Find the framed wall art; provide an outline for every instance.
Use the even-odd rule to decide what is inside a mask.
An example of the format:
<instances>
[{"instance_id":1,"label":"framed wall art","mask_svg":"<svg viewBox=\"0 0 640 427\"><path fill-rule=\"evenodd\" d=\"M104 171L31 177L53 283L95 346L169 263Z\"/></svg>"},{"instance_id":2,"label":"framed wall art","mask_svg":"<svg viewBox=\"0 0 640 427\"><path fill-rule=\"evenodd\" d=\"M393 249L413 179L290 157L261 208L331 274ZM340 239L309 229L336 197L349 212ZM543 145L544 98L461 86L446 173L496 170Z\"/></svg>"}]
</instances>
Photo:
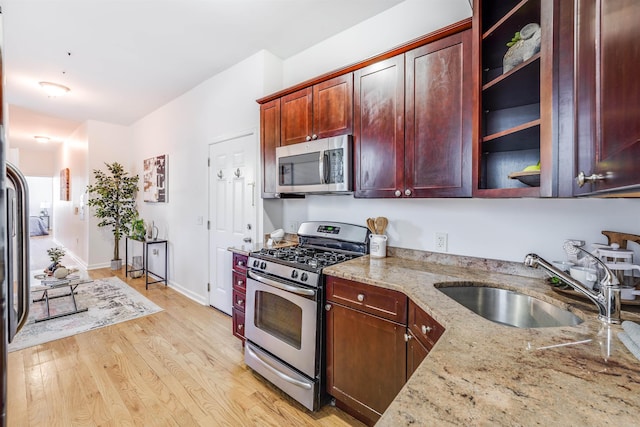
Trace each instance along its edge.
<instances>
[{"instance_id":1,"label":"framed wall art","mask_svg":"<svg viewBox=\"0 0 640 427\"><path fill-rule=\"evenodd\" d=\"M65 168L60 170L60 200L65 201L70 201L70 172L69 168Z\"/></svg>"},{"instance_id":2,"label":"framed wall art","mask_svg":"<svg viewBox=\"0 0 640 427\"><path fill-rule=\"evenodd\" d=\"M144 202L158 202L163 203L167 202L167 155L161 155L144 160L143 175Z\"/></svg>"}]
</instances>

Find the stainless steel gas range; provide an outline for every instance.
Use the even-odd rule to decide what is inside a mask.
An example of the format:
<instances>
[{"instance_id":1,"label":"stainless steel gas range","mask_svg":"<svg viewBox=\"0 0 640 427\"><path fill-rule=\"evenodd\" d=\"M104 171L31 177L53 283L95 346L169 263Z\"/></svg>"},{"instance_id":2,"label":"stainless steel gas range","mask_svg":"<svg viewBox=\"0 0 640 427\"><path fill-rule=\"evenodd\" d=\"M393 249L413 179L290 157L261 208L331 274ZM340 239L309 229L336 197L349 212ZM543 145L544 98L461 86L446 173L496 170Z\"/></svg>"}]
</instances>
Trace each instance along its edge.
<instances>
[{"instance_id":1,"label":"stainless steel gas range","mask_svg":"<svg viewBox=\"0 0 640 427\"><path fill-rule=\"evenodd\" d=\"M333 222L315 222L303 222L298 231L299 242L297 246L275 249L266 249L250 254L248 265L245 335L246 339L245 356L246 364L310 410L317 410L324 402L324 278L321 271L324 267L348 260L368 253L368 228L357 225Z\"/></svg>"}]
</instances>

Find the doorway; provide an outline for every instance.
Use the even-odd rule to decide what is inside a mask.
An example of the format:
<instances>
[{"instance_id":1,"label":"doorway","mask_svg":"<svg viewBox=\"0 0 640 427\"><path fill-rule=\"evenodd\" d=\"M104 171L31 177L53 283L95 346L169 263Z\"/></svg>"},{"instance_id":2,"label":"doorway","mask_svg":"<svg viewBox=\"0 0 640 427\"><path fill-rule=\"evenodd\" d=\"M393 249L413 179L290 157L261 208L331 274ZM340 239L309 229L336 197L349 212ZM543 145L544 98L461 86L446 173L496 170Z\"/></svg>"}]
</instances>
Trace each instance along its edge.
<instances>
[{"instance_id":1,"label":"doorway","mask_svg":"<svg viewBox=\"0 0 640 427\"><path fill-rule=\"evenodd\" d=\"M209 299L210 305L230 315L232 311L232 255L227 248L249 245L256 240L257 222L256 163L257 143L256 134L251 132L218 141L209 145L209 282L210 286Z\"/></svg>"}]
</instances>

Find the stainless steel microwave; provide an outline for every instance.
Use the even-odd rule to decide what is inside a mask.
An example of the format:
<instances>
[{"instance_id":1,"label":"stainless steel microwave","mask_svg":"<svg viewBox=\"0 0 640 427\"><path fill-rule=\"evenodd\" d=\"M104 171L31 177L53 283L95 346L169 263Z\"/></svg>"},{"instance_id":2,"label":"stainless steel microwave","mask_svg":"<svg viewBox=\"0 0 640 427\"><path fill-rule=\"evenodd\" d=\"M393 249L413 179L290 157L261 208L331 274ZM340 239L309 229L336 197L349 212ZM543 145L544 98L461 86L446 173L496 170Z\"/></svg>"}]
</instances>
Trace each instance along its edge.
<instances>
[{"instance_id":1,"label":"stainless steel microwave","mask_svg":"<svg viewBox=\"0 0 640 427\"><path fill-rule=\"evenodd\" d=\"M320 139L276 148L277 180L277 193L340 193L352 191L352 138L350 134Z\"/></svg>"}]
</instances>

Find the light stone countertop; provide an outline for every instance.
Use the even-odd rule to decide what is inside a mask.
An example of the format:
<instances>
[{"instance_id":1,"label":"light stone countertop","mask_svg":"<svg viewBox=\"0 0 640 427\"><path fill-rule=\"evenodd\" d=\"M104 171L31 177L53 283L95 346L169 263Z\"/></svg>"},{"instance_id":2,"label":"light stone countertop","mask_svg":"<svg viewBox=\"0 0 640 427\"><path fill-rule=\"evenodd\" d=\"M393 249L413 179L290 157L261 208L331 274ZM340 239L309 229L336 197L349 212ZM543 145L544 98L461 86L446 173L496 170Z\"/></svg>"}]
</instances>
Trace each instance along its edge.
<instances>
[{"instance_id":1,"label":"light stone countertop","mask_svg":"<svg viewBox=\"0 0 640 427\"><path fill-rule=\"evenodd\" d=\"M572 426L601 425L631 426L640 424L640 363L617 338L621 326L606 326L597 319L597 310L591 302L572 298L556 293L542 278L541 270L519 269L513 263L467 258L448 266L430 261L438 259L427 256L410 259L394 256L382 259L375 259L366 256L325 268L323 273L403 292L446 328L445 332L378 422L377 426L423 425L428 426L502 426L555 425ZM486 320L449 298L434 287L437 282L471 281L486 283L528 294L568 309L585 321L576 327L524 329L505 326ZM640 315L623 311L623 320L640 321ZM527 270L538 277L517 276Z\"/></svg>"}]
</instances>

